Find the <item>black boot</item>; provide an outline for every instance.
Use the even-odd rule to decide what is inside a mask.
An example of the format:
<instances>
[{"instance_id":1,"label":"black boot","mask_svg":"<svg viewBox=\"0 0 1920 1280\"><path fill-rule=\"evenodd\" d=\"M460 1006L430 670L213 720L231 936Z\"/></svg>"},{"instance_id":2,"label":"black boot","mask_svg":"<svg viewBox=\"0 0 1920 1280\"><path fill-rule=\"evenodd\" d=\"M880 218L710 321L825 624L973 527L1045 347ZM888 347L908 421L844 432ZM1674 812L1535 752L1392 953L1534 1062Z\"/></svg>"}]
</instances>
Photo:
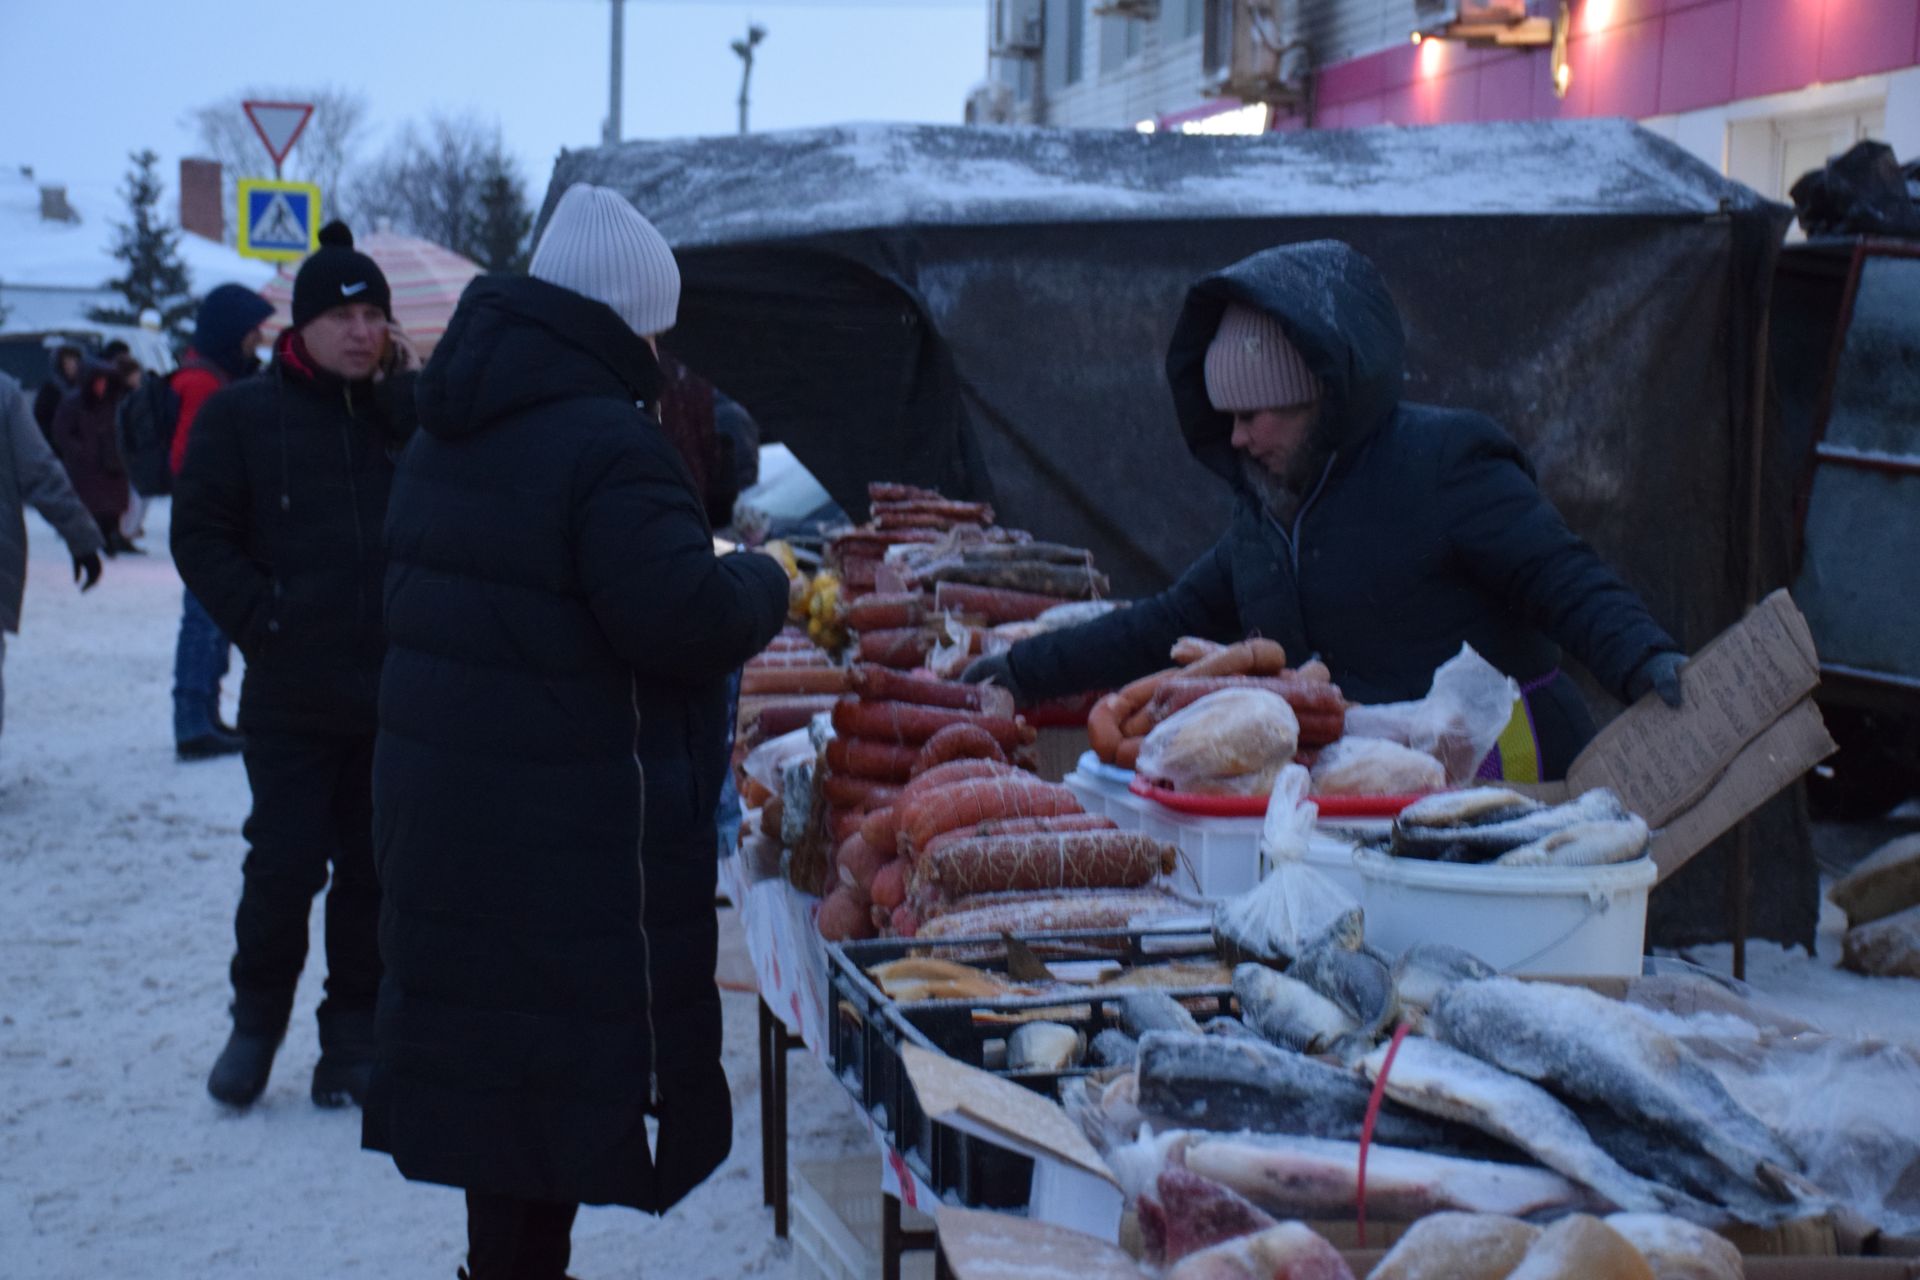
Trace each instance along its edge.
<instances>
[{"instance_id":1,"label":"black boot","mask_svg":"<svg viewBox=\"0 0 1920 1280\"><path fill-rule=\"evenodd\" d=\"M316 1105L328 1109L363 1105L371 1075L375 1054L374 1016L371 1011L356 1010L351 1012L324 1011L320 1018L321 1055L312 1077L311 1096Z\"/></svg>"},{"instance_id":2,"label":"black boot","mask_svg":"<svg viewBox=\"0 0 1920 1280\"><path fill-rule=\"evenodd\" d=\"M238 753L244 749L244 739L236 733L226 733L217 727L197 737L176 742L176 751L178 759L185 761L210 759Z\"/></svg>"},{"instance_id":3,"label":"black boot","mask_svg":"<svg viewBox=\"0 0 1920 1280\"><path fill-rule=\"evenodd\" d=\"M216 1062L208 1079L208 1091L217 1100L232 1107L243 1108L250 1106L264 1090L282 1035L243 1030L236 1027Z\"/></svg>"}]
</instances>

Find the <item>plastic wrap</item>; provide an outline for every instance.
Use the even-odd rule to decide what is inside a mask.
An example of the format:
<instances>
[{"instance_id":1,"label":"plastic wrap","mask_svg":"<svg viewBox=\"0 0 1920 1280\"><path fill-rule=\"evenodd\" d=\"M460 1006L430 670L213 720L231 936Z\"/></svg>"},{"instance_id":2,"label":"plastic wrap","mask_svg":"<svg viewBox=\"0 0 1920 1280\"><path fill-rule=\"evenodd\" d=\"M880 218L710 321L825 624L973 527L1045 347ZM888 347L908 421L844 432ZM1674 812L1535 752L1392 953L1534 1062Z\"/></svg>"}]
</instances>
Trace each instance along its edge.
<instances>
[{"instance_id":1,"label":"plastic wrap","mask_svg":"<svg viewBox=\"0 0 1920 1280\"><path fill-rule=\"evenodd\" d=\"M1440 789L1448 783L1446 771L1434 755L1385 739L1348 735L1322 749L1312 769L1312 789L1316 795L1413 795Z\"/></svg>"},{"instance_id":2,"label":"plastic wrap","mask_svg":"<svg viewBox=\"0 0 1920 1280\"><path fill-rule=\"evenodd\" d=\"M1460 653L1437 669L1428 695L1419 701L1347 708L1346 731L1351 736L1382 738L1431 755L1443 765L1449 785L1460 785L1471 779L1513 715L1513 704L1520 695L1519 685L1486 662L1469 645L1463 645Z\"/></svg>"},{"instance_id":3,"label":"plastic wrap","mask_svg":"<svg viewBox=\"0 0 1920 1280\"><path fill-rule=\"evenodd\" d=\"M1889 1232L1906 1235L1920 1233L1920 1050L1905 1045L1813 1035L1783 1039L1769 1035L1741 1051L1702 1054L1708 1065L1737 1099L1773 1128L1801 1159L1803 1174L1841 1206Z\"/></svg>"},{"instance_id":4,"label":"plastic wrap","mask_svg":"<svg viewBox=\"0 0 1920 1280\"><path fill-rule=\"evenodd\" d=\"M1345 889L1305 860L1319 811L1307 799L1308 773L1302 766L1290 765L1281 770L1273 786L1260 842L1261 855L1273 869L1253 890L1218 904L1213 918L1214 932L1226 958L1284 965L1349 914L1358 915L1359 905Z\"/></svg>"},{"instance_id":5,"label":"plastic wrap","mask_svg":"<svg viewBox=\"0 0 1920 1280\"><path fill-rule=\"evenodd\" d=\"M804 756L788 759L782 762L778 790L782 800L782 817L780 841L786 848L797 848L805 841L813 813L813 783L817 758L809 752Z\"/></svg>"},{"instance_id":6,"label":"plastic wrap","mask_svg":"<svg viewBox=\"0 0 1920 1280\"><path fill-rule=\"evenodd\" d=\"M801 728L772 739L762 744L749 753L741 765L743 774L774 794L783 794L783 766L795 760L813 758L817 751L808 728Z\"/></svg>"},{"instance_id":7,"label":"plastic wrap","mask_svg":"<svg viewBox=\"0 0 1920 1280\"><path fill-rule=\"evenodd\" d=\"M1268 792L1281 769L1291 763L1298 745L1299 723L1294 711L1282 697L1264 690L1236 688L1209 695L1169 717L1147 735L1136 765L1139 774L1181 792L1205 794L1256 795Z\"/></svg>"}]
</instances>

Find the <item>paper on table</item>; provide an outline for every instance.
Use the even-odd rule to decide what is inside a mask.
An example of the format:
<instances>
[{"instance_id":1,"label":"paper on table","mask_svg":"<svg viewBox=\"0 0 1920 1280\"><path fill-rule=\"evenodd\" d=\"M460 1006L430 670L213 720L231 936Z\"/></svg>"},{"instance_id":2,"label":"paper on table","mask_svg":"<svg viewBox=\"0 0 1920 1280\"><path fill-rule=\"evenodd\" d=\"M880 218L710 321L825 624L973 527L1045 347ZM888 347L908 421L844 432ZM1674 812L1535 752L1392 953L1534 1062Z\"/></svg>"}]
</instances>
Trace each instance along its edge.
<instances>
[{"instance_id":1,"label":"paper on table","mask_svg":"<svg viewBox=\"0 0 1920 1280\"><path fill-rule=\"evenodd\" d=\"M1143 1273L1131 1258L1116 1246L1048 1223L989 1212L942 1206L936 1219L940 1245L955 1280L1139 1280Z\"/></svg>"},{"instance_id":2,"label":"paper on table","mask_svg":"<svg viewBox=\"0 0 1920 1280\"><path fill-rule=\"evenodd\" d=\"M1058 1104L1019 1085L937 1053L910 1044L902 1046L902 1059L924 1115L957 1128L956 1120L973 1122L976 1131L1005 1147L1027 1155L1066 1163L1109 1183L1113 1182L1104 1160Z\"/></svg>"}]
</instances>

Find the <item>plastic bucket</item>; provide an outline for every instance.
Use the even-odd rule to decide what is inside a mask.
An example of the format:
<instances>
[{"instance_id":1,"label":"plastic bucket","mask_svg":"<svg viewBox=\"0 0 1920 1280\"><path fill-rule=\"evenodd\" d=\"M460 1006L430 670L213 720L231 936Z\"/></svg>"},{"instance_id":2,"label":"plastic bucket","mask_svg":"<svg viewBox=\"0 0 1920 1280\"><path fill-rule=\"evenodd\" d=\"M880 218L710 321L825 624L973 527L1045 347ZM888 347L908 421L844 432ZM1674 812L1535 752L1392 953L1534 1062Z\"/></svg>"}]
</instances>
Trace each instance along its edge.
<instances>
[{"instance_id":1,"label":"plastic bucket","mask_svg":"<svg viewBox=\"0 0 1920 1280\"><path fill-rule=\"evenodd\" d=\"M1651 857L1622 864L1581 868L1510 868L1442 863L1394 857L1364 848L1355 854L1355 865L1364 883L1366 942L1393 956L1418 943L1447 943L1464 949L1504 973L1547 976L1637 976L1641 973L1647 903L1657 872Z\"/></svg>"}]
</instances>

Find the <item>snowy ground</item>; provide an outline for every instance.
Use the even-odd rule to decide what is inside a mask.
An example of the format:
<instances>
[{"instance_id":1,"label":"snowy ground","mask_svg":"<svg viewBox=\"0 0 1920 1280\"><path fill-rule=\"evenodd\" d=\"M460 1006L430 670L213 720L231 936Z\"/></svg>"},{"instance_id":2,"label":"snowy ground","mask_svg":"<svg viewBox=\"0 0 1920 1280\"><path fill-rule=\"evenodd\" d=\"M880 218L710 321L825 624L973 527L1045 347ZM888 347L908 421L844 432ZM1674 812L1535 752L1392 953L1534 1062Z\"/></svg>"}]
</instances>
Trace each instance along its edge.
<instances>
[{"instance_id":1,"label":"snowy ground","mask_svg":"<svg viewBox=\"0 0 1920 1280\"><path fill-rule=\"evenodd\" d=\"M180 587L167 556L165 507L148 520L150 555L110 561L101 585L83 598L73 588L63 544L31 515L32 556L22 635L7 637L5 731L0 741L0 1149L0 1274L27 1277L452 1277L464 1254L464 1207L457 1191L404 1182L386 1159L359 1151L359 1113L321 1112L308 1100L321 965L309 965L291 1030L265 1098L244 1116L228 1113L206 1096L203 1079L227 1033L227 965L244 848L239 831L250 801L239 759L180 765L172 754L169 687ZM664 1221L625 1210L585 1210L576 1229L574 1273L592 1280L667 1275L679 1280L792 1273L791 1246L773 1243L770 1212L761 1207L754 998L726 994L727 1060L737 1118L733 1160ZM793 1054L790 1077L793 1159L825 1159L870 1149L848 1097L807 1054ZM737 956L722 969L746 972Z\"/></svg>"},{"instance_id":2,"label":"snowy ground","mask_svg":"<svg viewBox=\"0 0 1920 1280\"><path fill-rule=\"evenodd\" d=\"M169 687L179 588L167 557L165 506L149 520L149 556L112 562L100 587L83 598L73 590L63 546L31 516L32 556L23 635L8 638L6 727L0 751L0 1151L0 1273L40 1277L450 1277L463 1254L464 1209L456 1191L404 1183L386 1160L358 1150L358 1114L320 1112L307 1101L319 976L312 966L268 1094L246 1115L227 1114L204 1094L204 1076L226 1033L226 973L248 795L238 759L181 766L171 753ZM791 1273L791 1247L775 1244L760 1196L754 998L726 995L728 1065L737 1113L734 1159L665 1221L621 1210L586 1210L576 1230L575 1273L593 1280L646 1275L685 1279ZM1864 979L1831 968L1840 948L1829 932L1817 960L1764 943L1750 950L1749 980L1784 1009L1832 1030L1920 1042L1920 982ZM809 1056L791 1059L793 1160L829 1159L868 1149L849 1100ZM1729 947L1693 951L1695 961L1726 971ZM722 970L744 974L736 949Z\"/></svg>"}]
</instances>

